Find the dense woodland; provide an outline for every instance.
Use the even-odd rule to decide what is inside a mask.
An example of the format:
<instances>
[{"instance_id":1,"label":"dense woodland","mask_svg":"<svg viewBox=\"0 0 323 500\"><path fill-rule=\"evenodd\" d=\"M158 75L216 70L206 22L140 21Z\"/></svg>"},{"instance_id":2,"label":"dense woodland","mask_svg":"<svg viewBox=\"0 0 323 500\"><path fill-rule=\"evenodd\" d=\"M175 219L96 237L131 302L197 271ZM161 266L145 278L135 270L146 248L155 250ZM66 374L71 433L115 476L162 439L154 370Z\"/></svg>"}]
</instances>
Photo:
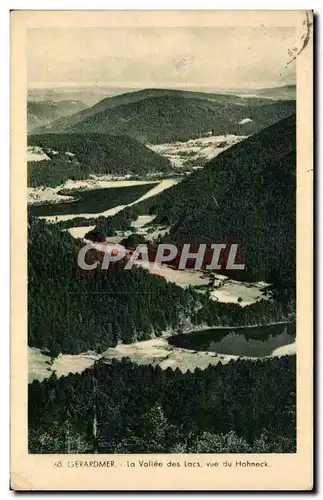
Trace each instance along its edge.
<instances>
[{"instance_id":1,"label":"dense woodland","mask_svg":"<svg viewBox=\"0 0 323 500\"><path fill-rule=\"evenodd\" d=\"M240 360L223 365L210 366L203 371L199 369L183 374L178 369L162 371L159 367L134 365L126 357L120 362L112 361L111 365L100 362L82 373L56 379L55 375L41 383L35 381L29 385L29 452L34 453L249 453L290 453L296 451L295 407L296 403L295 356L255 361Z\"/></svg>"},{"instance_id":2,"label":"dense woodland","mask_svg":"<svg viewBox=\"0 0 323 500\"><path fill-rule=\"evenodd\" d=\"M157 276L151 275L145 270L136 268L128 272L116 266L104 271L99 268L93 271L83 271L77 264L78 251L82 246L81 242L77 243L67 232L62 232L54 226L47 225L41 221L32 221L30 230L28 254L29 258L28 279L29 320L29 345L47 349L54 355L60 352L77 353L92 349L101 351L108 347L115 346L120 341L128 343L136 340L148 340L153 333L157 335L168 327L176 327L188 311L194 311L194 302L191 294Z\"/></svg>"},{"instance_id":3,"label":"dense woodland","mask_svg":"<svg viewBox=\"0 0 323 500\"><path fill-rule=\"evenodd\" d=\"M153 223L161 224L169 226L169 231L161 240L177 244L188 243L238 243L244 257L245 273L239 273L238 279L249 281L257 281L262 280L288 290L291 298L295 295L296 243L296 128L295 115L264 130L258 134L234 146L209 162L204 169L189 176L180 183L163 192L159 196L147 199L123 213L100 220L97 229L108 236L119 230L129 230L131 222L140 214L158 215Z\"/></svg>"},{"instance_id":4,"label":"dense woodland","mask_svg":"<svg viewBox=\"0 0 323 500\"><path fill-rule=\"evenodd\" d=\"M202 135L210 131L212 135L227 134L243 135L253 133L295 112L295 102L286 102L272 103L261 106L239 106L235 103L220 104L208 99L203 100L192 98L188 99L176 96L162 96L149 98L133 103L119 106L115 108L99 112L89 118L84 119L72 127L69 132L87 133L91 131L107 133L115 133L129 136L145 144L150 143L163 143L188 140ZM247 112L252 121L242 127L238 122L245 117Z\"/></svg>"},{"instance_id":5,"label":"dense woodland","mask_svg":"<svg viewBox=\"0 0 323 500\"><path fill-rule=\"evenodd\" d=\"M27 183L29 187L40 187L44 186L49 187L55 187L61 185L69 179L74 180L83 180L88 178L92 170L92 169L85 165L81 165L77 160L72 159L64 153L53 157L51 160L31 161L28 162Z\"/></svg>"},{"instance_id":6,"label":"dense woodland","mask_svg":"<svg viewBox=\"0 0 323 500\"><path fill-rule=\"evenodd\" d=\"M48 160L28 162L28 185L34 187L45 185L53 187L61 184L69 179L76 180L88 178L92 174L116 174L120 175L141 174L152 172L166 172L171 169L168 159L159 155L130 137L109 135L96 133L78 134L72 133L64 134L37 134L28 136L28 146L40 146L52 160ZM74 156L66 155L66 151L75 155ZM53 154L53 150L60 154Z\"/></svg>"},{"instance_id":7,"label":"dense woodland","mask_svg":"<svg viewBox=\"0 0 323 500\"><path fill-rule=\"evenodd\" d=\"M157 197L145 200L136 205L136 211L158 215L154 222L171 226L170 234L163 239L179 243L237 243L244 253L246 270L244 279L251 281L261 280L291 287L295 287L296 209L296 117L292 116L233 146L212 160L201 170L184 179L181 183L163 192Z\"/></svg>"},{"instance_id":8,"label":"dense woodland","mask_svg":"<svg viewBox=\"0 0 323 500\"><path fill-rule=\"evenodd\" d=\"M28 336L29 345L47 350L53 355L60 353L79 353L90 349L100 352L120 342L129 343L139 340L147 340L153 335L159 335L168 328L178 332L189 321L194 325L231 325L260 324L294 318L295 303L287 294L278 296L276 301L262 301L243 308L236 304L226 304L209 300L207 295L198 294L190 287L186 289L181 288L159 276L150 274L147 270L140 268L125 271L121 264L102 271L100 265L93 271L83 271L77 264L78 251L83 245L81 241L76 241L66 232L62 232L55 226L36 219L30 219L28 254L28 299L29 303ZM95 250L94 260L100 260L100 254Z\"/></svg>"},{"instance_id":9,"label":"dense woodland","mask_svg":"<svg viewBox=\"0 0 323 500\"><path fill-rule=\"evenodd\" d=\"M197 92L157 89L148 89L140 91L104 99L90 108L77 113L70 117L60 119L50 124L48 128L53 133L69 132L87 135L96 132L106 134L115 134L129 136L144 144L183 141L199 137L210 132L215 135L229 134L244 135L250 135L294 113L296 109L296 103L292 100L273 101L261 98L250 98L246 99L234 95L201 93ZM250 122L239 124L246 117L250 118Z\"/></svg>"},{"instance_id":10,"label":"dense woodland","mask_svg":"<svg viewBox=\"0 0 323 500\"><path fill-rule=\"evenodd\" d=\"M263 360L231 362L227 365L210 366L205 370L195 369L193 373L169 369L164 372L158 367L133 365L128 359L106 365L100 360L91 370L57 379L55 374L41 383L35 381L29 385L29 453L246 453L290 453L296 451L295 420L295 356ZM29 222L29 242L28 255L29 345L39 347L56 357L59 352L76 353L91 349L99 352L122 341L126 343L150 338L168 327L181 332L182 319L191 317L192 322L224 325L269 322L293 315L295 304L291 304L286 296L273 303L265 301L243 308L236 304L215 303L191 290L184 290L142 269L126 271L119 267L82 273L76 266L77 253L82 244L54 225L32 218Z\"/></svg>"},{"instance_id":11,"label":"dense woodland","mask_svg":"<svg viewBox=\"0 0 323 500\"><path fill-rule=\"evenodd\" d=\"M95 224L97 230L103 232L107 236L113 236L118 230L123 232L128 231L134 231L131 227L131 223L136 220L140 212L137 208L137 204L133 206L128 207L116 214L110 217L101 217L98 219L93 221L93 224Z\"/></svg>"},{"instance_id":12,"label":"dense woodland","mask_svg":"<svg viewBox=\"0 0 323 500\"><path fill-rule=\"evenodd\" d=\"M258 325L295 319L295 198L296 194L295 167L295 117L289 117L225 151L205 167L159 195L110 217L77 218L52 225L35 218L45 206L29 208L28 243L28 346L39 348L54 359L59 353L76 354L90 350L101 353L121 342L130 343L162 335L166 330L176 333L208 326ZM57 378L55 372L46 381L29 383L29 453L291 453L296 451L296 356L285 356L250 361L241 359L191 372L134 364L127 358L109 363L102 359L80 374ZM138 142L155 143L189 139L207 134L251 134L293 113L295 109L295 101L269 102L265 99L241 99L237 97L150 89L104 100L70 117L61 118L49 126L52 133L28 136L28 145L41 146L51 160L29 163L28 182L30 186L57 186L69 179L85 179L91 174L140 174L169 170L170 163ZM171 227L160 240L177 243L238 243L243 249L246 266L245 280L273 282L269 300L263 300L246 307L213 301L209 296L210 289L202 293L191 287L184 289L139 267L126 271L122 262L101 270L102 254L93 248L87 258L89 263L98 261L98 268L86 272L77 265L78 252L84 244L62 229L79 225L96 225L85 237L99 242L119 231L128 231L139 214L157 215L154 223ZM58 213L91 213L88 207L94 202L79 194L79 212L56 206ZM122 243L130 247L142 241L142 236L128 233ZM112 206L126 202L110 190ZM130 191L126 193L128 203L140 193ZM238 121L247 117L253 120L242 126Z\"/></svg>"}]
</instances>

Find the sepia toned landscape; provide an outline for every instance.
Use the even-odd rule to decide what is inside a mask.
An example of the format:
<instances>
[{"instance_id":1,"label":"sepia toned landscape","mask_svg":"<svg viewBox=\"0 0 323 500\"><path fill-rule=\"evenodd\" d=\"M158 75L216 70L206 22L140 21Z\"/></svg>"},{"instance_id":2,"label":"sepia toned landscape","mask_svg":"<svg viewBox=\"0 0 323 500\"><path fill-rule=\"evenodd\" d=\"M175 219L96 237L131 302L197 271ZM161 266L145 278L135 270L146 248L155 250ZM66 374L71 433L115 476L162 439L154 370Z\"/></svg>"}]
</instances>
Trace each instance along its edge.
<instances>
[{"instance_id":1,"label":"sepia toned landscape","mask_svg":"<svg viewBox=\"0 0 323 500\"><path fill-rule=\"evenodd\" d=\"M28 33L27 152L28 184L28 448L30 454L115 453L296 453L296 430L296 84L295 63L288 64L288 48L296 36L294 28L258 28L72 28L30 29ZM105 246L120 244L130 256L138 245L145 245L151 258L161 244L174 244L181 254L187 243L195 251L202 245L238 245L240 268L228 269L225 251L217 270L210 270L204 261L199 269L189 264L182 270L175 261L145 266L139 258L129 271L123 259L105 269L101 266ZM78 253L86 244L93 243L88 262L97 266L85 272L78 264ZM70 52L61 50L69 42Z\"/></svg>"}]
</instances>

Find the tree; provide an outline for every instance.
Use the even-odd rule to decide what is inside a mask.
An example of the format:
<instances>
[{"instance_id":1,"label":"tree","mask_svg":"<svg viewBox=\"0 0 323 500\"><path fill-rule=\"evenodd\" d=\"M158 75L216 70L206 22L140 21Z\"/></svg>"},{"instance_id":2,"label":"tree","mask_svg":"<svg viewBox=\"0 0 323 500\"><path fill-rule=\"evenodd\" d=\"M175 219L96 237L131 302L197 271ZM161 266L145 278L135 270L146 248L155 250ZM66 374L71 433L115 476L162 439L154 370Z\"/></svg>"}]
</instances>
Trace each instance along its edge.
<instances>
[{"instance_id":1,"label":"tree","mask_svg":"<svg viewBox=\"0 0 323 500\"><path fill-rule=\"evenodd\" d=\"M244 439L237 436L234 431L231 431L227 434L212 434L208 432L204 432L202 435L198 436L191 446L188 452L195 453L247 453L251 451L248 443Z\"/></svg>"}]
</instances>

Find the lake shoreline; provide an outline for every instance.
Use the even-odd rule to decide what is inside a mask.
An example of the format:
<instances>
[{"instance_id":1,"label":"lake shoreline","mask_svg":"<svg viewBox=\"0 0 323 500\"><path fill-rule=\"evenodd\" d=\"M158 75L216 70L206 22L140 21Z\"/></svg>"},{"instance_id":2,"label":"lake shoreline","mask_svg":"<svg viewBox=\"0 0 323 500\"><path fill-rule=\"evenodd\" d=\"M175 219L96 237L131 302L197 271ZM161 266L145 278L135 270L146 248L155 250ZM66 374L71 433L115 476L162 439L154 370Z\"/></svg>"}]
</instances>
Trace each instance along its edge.
<instances>
[{"instance_id":1,"label":"lake shoreline","mask_svg":"<svg viewBox=\"0 0 323 500\"><path fill-rule=\"evenodd\" d=\"M128 344L120 343L115 347L107 348L101 355L92 350L77 354L60 354L51 362L49 353L47 354L45 349L34 347L28 347L29 357L29 384L34 380L43 380L50 377L53 372L59 377L66 376L70 373L80 373L86 369L91 368L98 360L109 364L113 359L120 360L124 357L129 357L133 363L158 365L163 369L169 368L174 369L178 368L183 372L197 368L204 369L211 364L213 365L219 362L226 364L232 360L243 359L257 360L269 358L275 355L271 355L256 357L213 352L189 349L171 344L168 339L180 333L166 331L162 336L135 342ZM287 351L277 355L291 355L296 353L296 340L292 343L287 345ZM181 335L186 337L191 333L196 333L201 331L218 330L224 327L206 328L187 331ZM293 322L282 322L272 323L264 326L275 326L291 324ZM235 327L236 329L256 327L251 325L246 327Z\"/></svg>"}]
</instances>

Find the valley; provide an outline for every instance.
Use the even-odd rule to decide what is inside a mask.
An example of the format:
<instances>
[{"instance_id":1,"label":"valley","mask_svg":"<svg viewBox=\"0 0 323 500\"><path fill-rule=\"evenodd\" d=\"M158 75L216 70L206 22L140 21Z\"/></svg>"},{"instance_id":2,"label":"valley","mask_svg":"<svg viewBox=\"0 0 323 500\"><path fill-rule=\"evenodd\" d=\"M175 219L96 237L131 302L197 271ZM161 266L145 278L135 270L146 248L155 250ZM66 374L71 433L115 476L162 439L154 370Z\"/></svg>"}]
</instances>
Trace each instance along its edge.
<instances>
[{"instance_id":1,"label":"valley","mask_svg":"<svg viewBox=\"0 0 323 500\"><path fill-rule=\"evenodd\" d=\"M30 215L35 216L48 217L48 220L54 220L49 218L57 216L55 220L59 221L59 216L72 216L70 218L84 216L83 214L90 214L91 217L97 217L102 215L111 208L121 205L129 205L139 199L150 190L157 185L157 183L149 184L140 183L131 186L121 187L114 187L85 190L62 190L58 192L59 195L68 196L70 201L65 200L61 203L32 205L30 208Z\"/></svg>"},{"instance_id":2,"label":"valley","mask_svg":"<svg viewBox=\"0 0 323 500\"><path fill-rule=\"evenodd\" d=\"M69 227L62 230L69 232L73 238L84 239L89 231L93 231L100 217L108 219L130 207L146 205L151 199L154 205L166 191L182 182L185 176L158 179L151 172L146 178L136 179L106 175L94 175L84 180L68 180L63 184L54 188L29 188L29 215L54 223L69 223ZM148 271L151 275L155 275L178 287L190 290L205 297L209 301L236 305L240 308L245 308L260 301L274 300L269 292L270 285L263 281L256 282L239 281L217 273L189 270L177 270L167 265L150 265ZM193 139L183 143L147 145L157 153L167 157L174 169L188 168L182 161L204 163L246 138L233 136L210 136L197 139ZM153 243L155 239L162 238L172 231L172 226L159 224L158 208L155 215L141 214L134 218L126 231L117 231L116 235L106 236L106 243L117 243L132 233L140 236ZM38 145L29 150L35 156L39 156L43 162L44 150ZM76 355L81 367L87 367L89 362L87 355ZM79 220L86 219L92 224L73 226L73 219ZM191 174L195 178L197 174L186 173L186 183L190 182ZM142 262L138 261L135 266L140 268ZM94 353L93 361L100 354ZM132 349L128 345L125 349ZM163 341L159 338L157 343ZM132 345L140 345L140 342Z\"/></svg>"},{"instance_id":3,"label":"valley","mask_svg":"<svg viewBox=\"0 0 323 500\"><path fill-rule=\"evenodd\" d=\"M72 115L88 107L82 100L69 99L59 100L60 99L36 100L29 98L27 104L27 111L28 121L27 125L29 133L41 126L47 126L52 122L61 117Z\"/></svg>"},{"instance_id":4,"label":"valley","mask_svg":"<svg viewBox=\"0 0 323 500\"><path fill-rule=\"evenodd\" d=\"M109 188L125 188L133 186L137 186L157 182L152 180L143 181L137 180L130 180L126 177L116 179L111 176L97 176L91 175L90 178L82 181L78 181L68 180L64 183L54 188L51 188L43 186L37 188L29 187L27 189L27 198L29 206L35 204L58 203L62 201L70 201L75 198L75 194L80 190L84 191L89 190ZM62 191L69 192L65 195L61 195Z\"/></svg>"},{"instance_id":5,"label":"valley","mask_svg":"<svg viewBox=\"0 0 323 500\"><path fill-rule=\"evenodd\" d=\"M295 101L288 98L289 90L236 94L154 89L147 89L98 99L73 114L46 119L37 127L31 114L27 149L28 171L28 337L29 395L29 416L29 452L36 453L227 452L292 452L295 448L295 370L296 338L295 253ZM146 267L137 256L132 270L125 269L125 259L104 269L102 265L104 246L115 243L125 246L129 257L138 243L147 244L153 255L159 243L186 244L238 243L246 270L228 273L222 259L218 272L188 267L180 271L175 264L150 264ZM97 262L96 268L89 271L78 266L78 253L89 241L88 263Z\"/></svg>"},{"instance_id":6,"label":"valley","mask_svg":"<svg viewBox=\"0 0 323 500\"><path fill-rule=\"evenodd\" d=\"M36 348L29 348L29 382L36 380L41 381L55 373L57 377L66 376L70 373L81 373L98 361L109 363L114 360L130 359L134 364L158 366L163 370L170 368L174 370L178 369L183 373L189 370L193 372L196 368L203 370L210 365L227 364L238 359L255 360L268 357L278 357L296 354L295 325L290 326L293 331L287 333L290 324L278 323L268 326L261 326L240 328L232 327L190 331L183 334L173 335L169 332L158 338L129 344L120 344L114 348L110 348L101 354L91 352L74 355L61 354L52 361L50 357ZM212 341L216 333L217 342Z\"/></svg>"},{"instance_id":7,"label":"valley","mask_svg":"<svg viewBox=\"0 0 323 500\"><path fill-rule=\"evenodd\" d=\"M165 190L175 185L182 180L181 176L151 181L122 181L124 180L106 181L99 178L93 183L86 181L83 183L78 182L74 183L67 182L63 187L58 189L52 197L59 196L64 196L64 202L60 203L60 199L56 198L54 203L47 204L39 202L30 204L29 212L31 216L36 216L55 223L62 221L71 221L76 218L92 219L96 219L100 217L109 217L125 209L152 197L156 196ZM96 190L93 185L109 185L109 187L100 187ZM38 200L41 195L37 190ZM36 193L31 194L35 200ZM65 200L72 200L68 204Z\"/></svg>"},{"instance_id":8,"label":"valley","mask_svg":"<svg viewBox=\"0 0 323 500\"><path fill-rule=\"evenodd\" d=\"M239 135L225 135L213 136L211 131L206 137L202 137L195 139L191 139L185 142L180 142L152 145L147 143L147 146L155 152L169 159L174 169L182 169L187 171L188 173L192 170L201 168L209 160L215 157L226 149L240 141L245 139L249 136Z\"/></svg>"}]
</instances>

